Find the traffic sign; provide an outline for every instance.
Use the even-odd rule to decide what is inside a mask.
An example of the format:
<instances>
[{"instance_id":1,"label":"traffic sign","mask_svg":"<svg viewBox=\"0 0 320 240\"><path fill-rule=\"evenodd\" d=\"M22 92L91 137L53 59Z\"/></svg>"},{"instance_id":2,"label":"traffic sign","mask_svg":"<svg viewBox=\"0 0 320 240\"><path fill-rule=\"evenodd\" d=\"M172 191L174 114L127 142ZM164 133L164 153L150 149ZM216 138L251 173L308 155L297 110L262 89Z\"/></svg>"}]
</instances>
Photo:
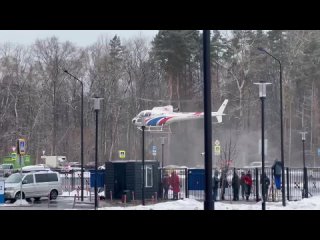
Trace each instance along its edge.
<instances>
[{"instance_id":1,"label":"traffic sign","mask_svg":"<svg viewBox=\"0 0 320 240\"><path fill-rule=\"evenodd\" d=\"M152 149L152 155L155 156L156 156L157 150L156 146L153 146Z\"/></svg>"},{"instance_id":2,"label":"traffic sign","mask_svg":"<svg viewBox=\"0 0 320 240\"><path fill-rule=\"evenodd\" d=\"M119 158L124 159L125 157L125 150L119 150Z\"/></svg>"},{"instance_id":3,"label":"traffic sign","mask_svg":"<svg viewBox=\"0 0 320 240\"><path fill-rule=\"evenodd\" d=\"M25 139L21 138L19 139L18 140L18 145L17 143L18 147L17 145L18 149L17 150L18 154L23 155L24 155L26 151L25 151L26 149L25 148L26 142L25 144Z\"/></svg>"},{"instance_id":4,"label":"traffic sign","mask_svg":"<svg viewBox=\"0 0 320 240\"><path fill-rule=\"evenodd\" d=\"M220 154L220 150L221 152L220 146L216 145L215 147L214 145L214 152L216 156L219 156Z\"/></svg>"}]
</instances>

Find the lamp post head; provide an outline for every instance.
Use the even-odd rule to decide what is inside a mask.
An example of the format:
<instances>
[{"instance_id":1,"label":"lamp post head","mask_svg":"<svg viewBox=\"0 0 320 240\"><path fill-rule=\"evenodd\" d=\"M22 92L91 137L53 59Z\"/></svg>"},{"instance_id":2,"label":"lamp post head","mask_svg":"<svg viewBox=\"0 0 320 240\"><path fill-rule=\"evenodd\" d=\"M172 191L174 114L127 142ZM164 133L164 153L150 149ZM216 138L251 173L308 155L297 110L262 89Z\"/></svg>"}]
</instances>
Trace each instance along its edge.
<instances>
[{"instance_id":1,"label":"lamp post head","mask_svg":"<svg viewBox=\"0 0 320 240\"><path fill-rule=\"evenodd\" d=\"M305 141L306 140L306 136L307 132L305 131L299 133L302 135L302 141Z\"/></svg>"},{"instance_id":2,"label":"lamp post head","mask_svg":"<svg viewBox=\"0 0 320 240\"><path fill-rule=\"evenodd\" d=\"M264 52L266 51L261 47L257 47L258 50Z\"/></svg>"},{"instance_id":3,"label":"lamp post head","mask_svg":"<svg viewBox=\"0 0 320 240\"><path fill-rule=\"evenodd\" d=\"M94 101L94 110L100 110L100 100L103 100L103 98L97 97L98 96L92 98Z\"/></svg>"},{"instance_id":4,"label":"lamp post head","mask_svg":"<svg viewBox=\"0 0 320 240\"><path fill-rule=\"evenodd\" d=\"M266 96L266 86L272 84L272 83L261 81L259 83L255 83L253 84L259 85L259 97L261 98L265 98Z\"/></svg>"},{"instance_id":5,"label":"lamp post head","mask_svg":"<svg viewBox=\"0 0 320 240\"><path fill-rule=\"evenodd\" d=\"M141 120L141 127L146 127L145 117L142 117Z\"/></svg>"}]
</instances>

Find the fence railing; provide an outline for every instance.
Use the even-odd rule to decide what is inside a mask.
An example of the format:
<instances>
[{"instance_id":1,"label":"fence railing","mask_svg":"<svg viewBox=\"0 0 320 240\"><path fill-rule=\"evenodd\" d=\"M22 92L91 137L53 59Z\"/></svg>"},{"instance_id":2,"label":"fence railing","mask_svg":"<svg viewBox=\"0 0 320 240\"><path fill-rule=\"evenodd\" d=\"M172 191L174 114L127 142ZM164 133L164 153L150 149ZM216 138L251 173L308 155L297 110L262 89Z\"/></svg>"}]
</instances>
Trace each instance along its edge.
<instances>
[{"instance_id":1,"label":"fence railing","mask_svg":"<svg viewBox=\"0 0 320 240\"><path fill-rule=\"evenodd\" d=\"M160 176L158 198L166 200L170 200L174 199L175 192L173 191L178 189L178 199L189 198L200 200L205 200L205 192L204 194L205 184L204 169L170 168L160 169ZM225 172L226 180L223 185L221 178L222 174L219 170L219 180L217 197L217 201L223 200L228 201L233 201L233 193L232 180L234 172L236 170L240 180L242 171L245 175L250 170L253 182L248 201L256 201L260 200L262 195L261 178L261 168L230 168ZM285 182L286 199L290 201L301 200L303 197L303 168L285 168L285 174L286 184ZM65 192L71 192L76 190L80 190L81 184L81 174L79 170L78 172L60 173L63 190ZM308 196L313 196L320 195L320 168L307 168ZM270 185L268 189L266 200L276 202L282 200L282 194L281 187L277 189L275 178L272 169L269 167L265 167L265 172L270 180ZM170 184L167 194L163 185L163 180L166 175L170 178L173 172L175 172L179 180L179 186L178 188ZM90 191L90 172L84 172L84 190ZM245 195L243 187L240 184L239 191L239 200L245 200Z\"/></svg>"},{"instance_id":2,"label":"fence railing","mask_svg":"<svg viewBox=\"0 0 320 240\"><path fill-rule=\"evenodd\" d=\"M67 192L70 193L76 190L76 191L80 191L81 189L81 173L80 171L76 171L74 172L72 171L68 173L60 173L60 177L62 185L62 188L63 192ZM89 195L90 187L90 172L84 172L84 189L88 194L86 195Z\"/></svg>"},{"instance_id":3,"label":"fence railing","mask_svg":"<svg viewBox=\"0 0 320 240\"><path fill-rule=\"evenodd\" d=\"M245 175L249 170L252 177L253 183L251 187L250 195L248 200L255 201L260 200L262 196L261 177L261 168L231 168L226 170L225 176L226 181L221 181L222 177L221 171L219 171L219 183L218 188L217 201L222 200L230 201L234 200L232 182L233 174L236 170L240 180L242 171ZM285 174L286 184L285 182L286 199L292 201L297 200L301 200L303 196L303 168L285 168ZM199 200L204 200L205 196L204 191L204 169L188 169L188 171L189 187L186 194L191 198ZM282 200L281 181L280 184L276 184L275 176L273 174L272 168L266 166L265 172L269 179L270 183L267 193L266 198L267 201L272 201L276 202ZM307 170L308 196L320 195L320 168L308 168ZM239 200L245 200L245 195L243 187L240 184L239 191ZM213 174L214 176L214 169Z\"/></svg>"}]
</instances>

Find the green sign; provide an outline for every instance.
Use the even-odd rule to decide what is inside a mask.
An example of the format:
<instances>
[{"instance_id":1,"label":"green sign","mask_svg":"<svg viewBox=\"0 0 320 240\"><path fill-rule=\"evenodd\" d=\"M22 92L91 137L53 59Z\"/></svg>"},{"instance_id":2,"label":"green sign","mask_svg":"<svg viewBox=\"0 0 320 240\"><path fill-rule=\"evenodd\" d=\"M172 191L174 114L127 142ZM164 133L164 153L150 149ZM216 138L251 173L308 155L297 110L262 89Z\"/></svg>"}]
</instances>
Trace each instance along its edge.
<instances>
[{"instance_id":1,"label":"green sign","mask_svg":"<svg viewBox=\"0 0 320 240\"><path fill-rule=\"evenodd\" d=\"M125 157L125 151L123 150L119 150L119 157L120 159L124 159Z\"/></svg>"}]
</instances>

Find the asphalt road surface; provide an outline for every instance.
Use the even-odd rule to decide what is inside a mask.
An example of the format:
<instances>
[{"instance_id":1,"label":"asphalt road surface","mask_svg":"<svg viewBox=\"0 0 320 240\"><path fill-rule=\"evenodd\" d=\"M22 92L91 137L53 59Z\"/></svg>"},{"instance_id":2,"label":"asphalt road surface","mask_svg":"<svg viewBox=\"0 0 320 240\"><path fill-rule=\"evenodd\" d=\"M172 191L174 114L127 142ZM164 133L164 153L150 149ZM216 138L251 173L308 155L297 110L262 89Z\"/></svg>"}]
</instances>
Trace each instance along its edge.
<instances>
[{"instance_id":1,"label":"asphalt road surface","mask_svg":"<svg viewBox=\"0 0 320 240\"><path fill-rule=\"evenodd\" d=\"M49 203L48 198L43 198L39 201L31 202L27 206L23 205L17 205L10 203L0 204L0 210L94 210L94 205L93 198L91 203L88 203L90 199L86 198L83 201L89 204L83 204L78 200L74 207L73 208L74 202L74 198L70 197L58 197L57 200L51 200Z\"/></svg>"}]
</instances>

